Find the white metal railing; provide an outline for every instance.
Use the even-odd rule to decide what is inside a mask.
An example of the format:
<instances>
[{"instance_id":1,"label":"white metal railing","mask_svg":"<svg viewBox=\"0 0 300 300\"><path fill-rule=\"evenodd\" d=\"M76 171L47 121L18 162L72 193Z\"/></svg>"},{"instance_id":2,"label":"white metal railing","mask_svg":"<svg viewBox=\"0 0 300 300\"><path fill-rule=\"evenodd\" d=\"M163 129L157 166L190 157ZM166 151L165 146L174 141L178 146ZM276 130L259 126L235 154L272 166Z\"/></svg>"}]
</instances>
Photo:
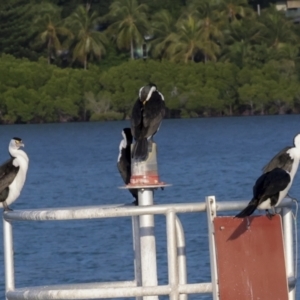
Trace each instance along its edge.
<instances>
[{"instance_id":1,"label":"white metal railing","mask_svg":"<svg viewBox=\"0 0 300 300\"><path fill-rule=\"evenodd\" d=\"M217 211L228 211L241 210L247 205L248 201L215 202L215 198L211 196L206 198L206 202L199 203L170 204L138 206L115 206L111 205L101 206L26 210L4 212L3 217L5 273L6 300L29 299L90 299L130 297L136 297L136 299L158 299L158 295L169 295L171 300L186 300L188 294L199 293L213 294L213 300L218 300L216 268L212 265L211 271L212 282L188 284L187 281L184 232L177 216L178 213L201 212L207 211L211 214L216 214ZM131 281L59 285L39 287L15 288L14 275L13 238L12 221L49 221L83 219L109 218L111 217L132 217L133 231L133 241L135 253L135 280ZM146 227L152 222L150 217L150 223L140 218L152 216L158 214L166 215L168 266L169 281L167 285L153 285L145 283L141 275L142 271L143 255L149 255L142 252L148 251L149 244L145 246L141 245L141 222L145 223ZM289 300L295 300L295 287L294 250L292 205L294 201L285 198L280 205L282 209L283 228L286 259L286 266L290 290L289 295ZM145 192L144 196L151 198L153 191L145 189L138 194ZM147 272L156 279L156 265L154 269ZM211 263L214 259L212 244L210 246ZM152 254L152 261L156 261L156 253ZM151 250L155 252L155 236L154 243ZM210 221L208 221L210 231ZM151 236L151 231L147 236Z\"/></svg>"}]
</instances>

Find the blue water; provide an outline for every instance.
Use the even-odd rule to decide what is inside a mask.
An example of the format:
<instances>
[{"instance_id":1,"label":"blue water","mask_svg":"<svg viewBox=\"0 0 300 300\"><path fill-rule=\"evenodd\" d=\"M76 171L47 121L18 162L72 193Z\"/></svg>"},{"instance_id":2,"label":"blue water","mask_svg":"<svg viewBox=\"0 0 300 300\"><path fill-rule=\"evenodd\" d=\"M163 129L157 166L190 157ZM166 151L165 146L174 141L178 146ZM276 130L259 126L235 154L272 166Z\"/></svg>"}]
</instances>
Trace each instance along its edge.
<instances>
[{"instance_id":1,"label":"blue water","mask_svg":"<svg viewBox=\"0 0 300 300\"><path fill-rule=\"evenodd\" d=\"M215 195L218 201L251 199L253 182L261 173L261 169L271 157L284 147L292 144L293 138L300 130L300 115L286 116L219 118L180 120L164 120L160 130L154 139L158 145L158 154L160 179L173 185L155 193L155 203L179 203L204 201L206 195ZM16 210L27 209L131 203L132 199L128 191L117 189L123 184L116 167L116 163L122 128L129 125L128 121L122 122L28 125L0 126L0 163L8 158L7 146L11 137L18 136L23 139L30 161L30 166L26 183L20 197L11 207ZM69 283L132 280L134 275L131 230L131 220L127 218L78 221L40 222L14 222L15 265L16 287ZM189 283L210 281L210 274L206 214L179 215L186 233L188 276ZM167 283L166 233L164 216L156 216L157 257L159 284ZM299 175L296 175L290 194L296 197L300 197ZM4 299L4 267L2 262L0 266L0 298ZM196 295L189 299L211 299L211 297ZM0 254L3 258L3 247L1 238Z\"/></svg>"}]
</instances>

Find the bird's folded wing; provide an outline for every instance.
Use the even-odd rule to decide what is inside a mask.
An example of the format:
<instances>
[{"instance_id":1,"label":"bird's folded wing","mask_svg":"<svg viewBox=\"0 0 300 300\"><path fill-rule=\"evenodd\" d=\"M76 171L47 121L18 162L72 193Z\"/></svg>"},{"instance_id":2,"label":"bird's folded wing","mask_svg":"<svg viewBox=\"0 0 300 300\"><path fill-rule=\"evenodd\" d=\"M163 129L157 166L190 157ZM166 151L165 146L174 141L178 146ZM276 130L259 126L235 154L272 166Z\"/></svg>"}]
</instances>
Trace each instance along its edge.
<instances>
[{"instance_id":1,"label":"bird's folded wing","mask_svg":"<svg viewBox=\"0 0 300 300\"><path fill-rule=\"evenodd\" d=\"M0 167L0 192L1 192L11 184L16 176L19 169L19 167L15 167L13 164L13 158L12 158L6 162L2 165Z\"/></svg>"},{"instance_id":2,"label":"bird's folded wing","mask_svg":"<svg viewBox=\"0 0 300 300\"><path fill-rule=\"evenodd\" d=\"M271 161L263 167L263 173L266 173L271 171L275 168L280 168L290 172L291 170L292 164L293 162L290 156L287 152L292 147L286 147L283 149L271 159Z\"/></svg>"},{"instance_id":3,"label":"bird's folded wing","mask_svg":"<svg viewBox=\"0 0 300 300\"><path fill-rule=\"evenodd\" d=\"M151 132L148 133L148 137L149 136L155 133L158 129L164 117L165 113L165 103L162 101L158 101L160 102L156 102L155 106L157 107L153 108L152 104L148 103L150 104L148 109L143 112L143 121L144 127L150 127L150 122L151 124L151 129L149 128Z\"/></svg>"},{"instance_id":4,"label":"bird's folded wing","mask_svg":"<svg viewBox=\"0 0 300 300\"><path fill-rule=\"evenodd\" d=\"M131 171L130 166L127 162L121 161L120 160L117 164L118 169L121 176L125 184L128 184L130 181L130 175Z\"/></svg>"},{"instance_id":5,"label":"bird's folded wing","mask_svg":"<svg viewBox=\"0 0 300 300\"><path fill-rule=\"evenodd\" d=\"M271 171L260 176L256 182L255 186L253 188L254 194L256 197L260 194L269 195L273 195L278 193L286 188L290 182L291 179L289 174L285 171L279 168L276 168Z\"/></svg>"}]
</instances>

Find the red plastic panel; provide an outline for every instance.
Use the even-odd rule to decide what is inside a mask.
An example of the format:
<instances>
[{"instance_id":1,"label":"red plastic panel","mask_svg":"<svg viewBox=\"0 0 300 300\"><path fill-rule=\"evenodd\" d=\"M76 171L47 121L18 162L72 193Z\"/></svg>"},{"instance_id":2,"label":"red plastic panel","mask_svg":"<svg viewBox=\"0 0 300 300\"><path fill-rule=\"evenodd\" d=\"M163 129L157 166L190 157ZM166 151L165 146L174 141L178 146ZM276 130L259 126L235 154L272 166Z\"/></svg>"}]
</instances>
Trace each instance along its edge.
<instances>
[{"instance_id":1,"label":"red plastic panel","mask_svg":"<svg viewBox=\"0 0 300 300\"><path fill-rule=\"evenodd\" d=\"M230 217L217 217L214 219L215 239L216 245L219 286L220 300L282 300L288 300L288 286L285 265L283 239L281 220L280 215L275 215L271 220L264 216L257 216L241 219Z\"/></svg>"}]
</instances>

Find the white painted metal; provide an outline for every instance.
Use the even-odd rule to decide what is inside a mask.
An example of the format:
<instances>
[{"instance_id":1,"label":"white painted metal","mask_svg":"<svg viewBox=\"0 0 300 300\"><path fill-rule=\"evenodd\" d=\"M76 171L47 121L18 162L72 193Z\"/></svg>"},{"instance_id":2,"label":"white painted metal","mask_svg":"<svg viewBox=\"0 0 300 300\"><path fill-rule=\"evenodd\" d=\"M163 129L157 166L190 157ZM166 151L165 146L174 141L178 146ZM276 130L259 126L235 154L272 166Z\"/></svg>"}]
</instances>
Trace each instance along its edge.
<instances>
[{"instance_id":1,"label":"white painted metal","mask_svg":"<svg viewBox=\"0 0 300 300\"><path fill-rule=\"evenodd\" d=\"M154 232L154 215L149 214L145 215L140 215L139 219L140 231L139 230L140 239L141 255L142 283L143 287L154 286L158 286L157 275L156 248L156 244ZM146 206L153 205L153 189L139 189L138 192L138 196L139 206ZM146 300L158 300L158 296L144 296L143 299Z\"/></svg>"},{"instance_id":2,"label":"white painted metal","mask_svg":"<svg viewBox=\"0 0 300 300\"><path fill-rule=\"evenodd\" d=\"M95 282L94 287L90 283L88 288L82 288L81 285L63 285L39 287L22 288L7 292L7 299L10 300L41 300L58 299L63 300L68 299L86 299L84 300L94 299L117 298L134 297L146 295L168 295L171 291L171 287L168 285L164 285L152 287L110 287L104 288L96 283ZM212 292L212 283L198 283L194 284L179 285L177 290L181 293L192 294L196 293L209 294Z\"/></svg>"},{"instance_id":3,"label":"white painted metal","mask_svg":"<svg viewBox=\"0 0 300 300\"><path fill-rule=\"evenodd\" d=\"M186 284L187 282L187 275L186 256L186 251L185 238L184 231L182 225L178 216L175 216L176 231L177 247L178 267L179 284ZM179 297L180 300L187 300L188 298L186 294L181 294Z\"/></svg>"},{"instance_id":4,"label":"white painted metal","mask_svg":"<svg viewBox=\"0 0 300 300\"><path fill-rule=\"evenodd\" d=\"M110 205L83 207L40 209L30 210L10 211L3 214L4 218L9 221L24 221L61 220L92 219L101 218L135 216L147 213L148 214L166 214L168 210L172 209L175 213L202 212L206 211L206 203L201 203L179 203L147 206L147 207L138 206ZM246 207L249 201L224 201L216 203L216 211L225 211L240 210ZM278 207L284 207L289 205L293 206L293 200L287 198L282 201Z\"/></svg>"},{"instance_id":5,"label":"white painted metal","mask_svg":"<svg viewBox=\"0 0 300 300\"><path fill-rule=\"evenodd\" d=\"M4 255L5 277L5 288L6 292L13 290L14 290L15 286L14 277L14 258L13 243L12 224L9 222L3 219L3 233L4 251Z\"/></svg>"},{"instance_id":6,"label":"white painted metal","mask_svg":"<svg viewBox=\"0 0 300 300\"><path fill-rule=\"evenodd\" d=\"M140 229L139 221L139 217L137 216L133 216L132 219L132 226L133 240L134 260L135 281L138 287L142 286L142 280L141 261L141 251L140 242L139 227ZM142 297L136 297L136 300L142 300Z\"/></svg>"},{"instance_id":7,"label":"white painted metal","mask_svg":"<svg viewBox=\"0 0 300 300\"><path fill-rule=\"evenodd\" d=\"M291 209L287 207L282 209L283 233L284 233L283 238L284 238L285 254L286 269L287 275L288 278L292 278L295 276L294 265L294 254L293 227L293 213ZM289 300L294 300L296 296L295 291L296 291L295 286L289 289Z\"/></svg>"},{"instance_id":8,"label":"white painted metal","mask_svg":"<svg viewBox=\"0 0 300 300\"><path fill-rule=\"evenodd\" d=\"M208 196L210 197L206 197L207 211L208 230L209 242L210 260L211 276L212 284L213 296L213 300L219 300L218 276L217 270L216 251L214 235L214 230L213 221L216 216L216 204L215 197L213 196Z\"/></svg>"},{"instance_id":9,"label":"white painted metal","mask_svg":"<svg viewBox=\"0 0 300 300\"><path fill-rule=\"evenodd\" d=\"M179 281L178 277L177 256L177 249L175 219L175 215L174 211L169 211L166 216L167 234L167 242L168 262L168 266L169 284L171 288L171 291L169 299L172 300L179 300L178 285Z\"/></svg>"},{"instance_id":10,"label":"white painted metal","mask_svg":"<svg viewBox=\"0 0 300 300\"><path fill-rule=\"evenodd\" d=\"M184 234L179 220L176 215L177 213L198 212L208 211L209 222L209 230L212 230L212 220L217 211L241 210L247 205L249 201L231 201L215 203L214 197L206 197L207 203L191 203L160 205L152 205L153 197L152 190L146 190L144 206L115 206L111 205L88 207L66 208L4 212L4 250L5 256L6 294L7 300L62 299L94 299L135 297L140 298L145 297L158 299L158 295L169 295L177 300L180 293L180 300L187 300L186 294L201 293L213 293L217 296L216 287L217 278L213 279L213 283L206 283L186 284L186 260L185 255L181 255L180 248L185 249ZM10 221L25 220L31 221L52 220L64 220L136 216L141 216L142 220L144 216L164 213L167 217L168 247L168 262L174 262L169 269L169 277L170 285L157 286L156 267L156 256L154 261L156 285L152 286L138 286L138 271L136 266L136 280L127 282L78 284L56 286L34 287L15 289L14 284L13 247L12 230ZM290 209L294 203L291 199L284 199L279 207L284 207L283 220L285 245L289 287L294 288L296 279L294 277L292 218ZM138 230L145 237L149 233L153 235L154 228L148 218L143 220L147 230ZM136 221L132 221L134 231L139 227ZM172 287L178 283L178 290L174 293ZM289 300L295 300L295 295L293 291ZM134 241L134 250L139 245ZM217 274L215 269L211 274ZM156 254L156 247L152 248ZM175 250L177 246L177 255ZM177 263L178 267L174 268Z\"/></svg>"}]
</instances>

